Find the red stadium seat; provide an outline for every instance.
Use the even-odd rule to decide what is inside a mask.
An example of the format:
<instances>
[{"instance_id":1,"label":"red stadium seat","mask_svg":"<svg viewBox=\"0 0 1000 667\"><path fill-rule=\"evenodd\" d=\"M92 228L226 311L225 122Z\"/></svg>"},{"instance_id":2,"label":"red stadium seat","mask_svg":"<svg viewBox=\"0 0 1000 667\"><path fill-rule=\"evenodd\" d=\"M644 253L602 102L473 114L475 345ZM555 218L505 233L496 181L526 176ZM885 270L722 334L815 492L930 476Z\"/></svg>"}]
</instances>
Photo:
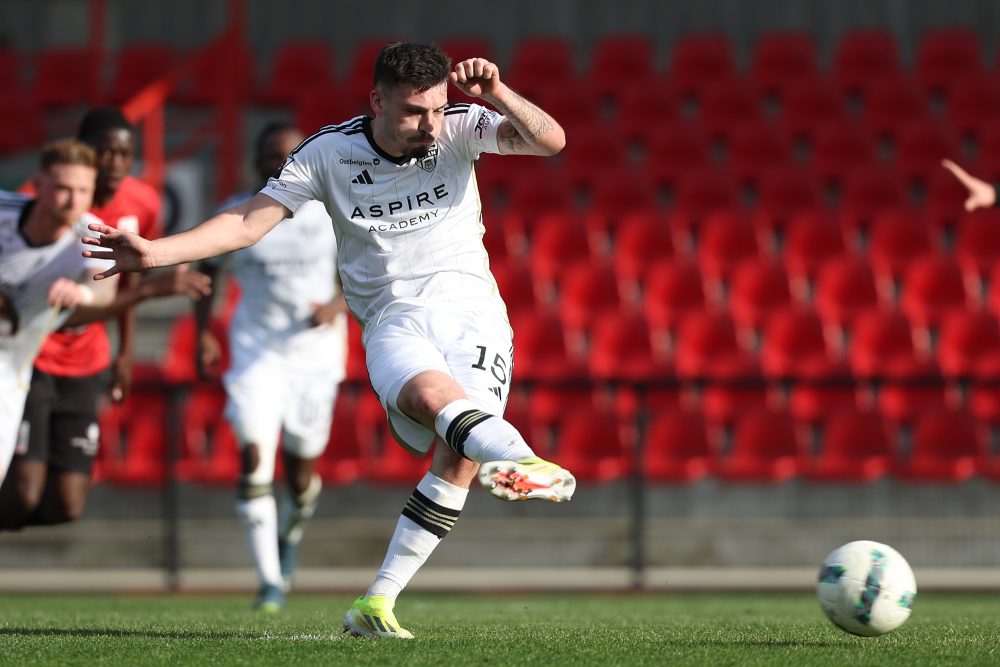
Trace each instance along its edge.
<instances>
[{"instance_id":1,"label":"red stadium seat","mask_svg":"<svg viewBox=\"0 0 1000 667\"><path fill-rule=\"evenodd\" d=\"M561 320L554 313L536 312L534 313L520 313L511 317L512 327L516 337L514 364L518 379L525 382L536 382L570 380L579 380L585 377L587 371L581 363L570 357Z\"/></svg>"},{"instance_id":2,"label":"red stadium seat","mask_svg":"<svg viewBox=\"0 0 1000 667\"><path fill-rule=\"evenodd\" d=\"M900 207L908 202L903 181L895 171L876 164L857 168L849 173L843 187L840 200L840 222L853 237L855 245L861 247L865 245L870 227L876 215L882 210Z\"/></svg>"},{"instance_id":3,"label":"red stadium seat","mask_svg":"<svg viewBox=\"0 0 1000 667\"><path fill-rule=\"evenodd\" d=\"M934 253L929 253L914 259L910 262L903 275L899 304L901 310L915 327L925 330L936 331L943 317L952 310L966 308L969 300L966 293L962 272L958 265L951 256Z\"/></svg>"},{"instance_id":4,"label":"red stadium seat","mask_svg":"<svg viewBox=\"0 0 1000 667\"><path fill-rule=\"evenodd\" d=\"M164 44L143 43L119 50L113 57L113 73L109 91L110 100L116 104L123 104L146 86L169 73L179 62L178 54L173 48Z\"/></svg>"},{"instance_id":5,"label":"red stadium seat","mask_svg":"<svg viewBox=\"0 0 1000 667\"><path fill-rule=\"evenodd\" d=\"M668 349L672 342L672 335L689 313L704 310L706 301L700 273L695 263L686 259L678 258L664 261L651 268L644 281L643 311L654 330L664 334L661 341Z\"/></svg>"},{"instance_id":6,"label":"red stadium seat","mask_svg":"<svg viewBox=\"0 0 1000 667\"><path fill-rule=\"evenodd\" d=\"M727 211L718 211L707 215L702 225L697 245L697 255L699 266L706 284L712 291L711 297L718 299L724 298L733 271L742 260L755 258L758 254L758 245L755 228L745 215L732 215Z\"/></svg>"},{"instance_id":7,"label":"red stadium seat","mask_svg":"<svg viewBox=\"0 0 1000 667\"><path fill-rule=\"evenodd\" d=\"M658 130L667 124L671 125L679 121L679 103L674 93L667 87L660 85L651 86L647 81L630 85L622 90L618 97L618 104L616 116L616 123L624 140L630 144L637 144L641 147L652 140Z\"/></svg>"},{"instance_id":8,"label":"red stadium seat","mask_svg":"<svg viewBox=\"0 0 1000 667\"><path fill-rule=\"evenodd\" d=\"M363 332L360 325L352 317L348 317L348 352L347 356L345 381L360 383L364 385L370 384L367 368L365 351L362 341Z\"/></svg>"},{"instance_id":9,"label":"red stadium seat","mask_svg":"<svg viewBox=\"0 0 1000 667\"><path fill-rule=\"evenodd\" d=\"M278 47L273 57L266 81L256 92L255 100L258 104L277 105L290 105L306 90L338 88L334 64L334 52L326 41L298 41L285 43ZM367 66L370 72L374 56ZM371 86L371 77L369 76L369 90Z\"/></svg>"},{"instance_id":10,"label":"red stadium seat","mask_svg":"<svg viewBox=\"0 0 1000 667\"><path fill-rule=\"evenodd\" d=\"M571 187L590 189L599 186L603 176L617 172L628 172L630 168L627 159L625 142L616 134L613 126L603 125L593 132L573 137L562 154L562 162L561 167Z\"/></svg>"},{"instance_id":11,"label":"red stadium seat","mask_svg":"<svg viewBox=\"0 0 1000 667\"><path fill-rule=\"evenodd\" d=\"M1000 257L1000 210L992 208L979 210L964 215L958 228L954 252L970 284L970 290L975 301L980 299L990 273Z\"/></svg>"},{"instance_id":12,"label":"red stadium seat","mask_svg":"<svg viewBox=\"0 0 1000 667\"><path fill-rule=\"evenodd\" d=\"M851 95L863 95L879 79L898 74L902 68L896 43L892 33L886 30L876 29L848 30L842 33L835 47L832 68L834 78L839 88L844 92Z\"/></svg>"},{"instance_id":13,"label":"red stadium seat","mask_svg":"<svg viewBox=\"0 0 1000 667\"><path fill-rule=\"evenodd\" d=\"M717 459L713 474L724 480L735 482L758 482L781 483L797 477L803 469L804 453L792 418L786 413L761 409L751 411L738 419L735 428L732 450Z\"/></svg>"},{"instance_id":14,"label":"red stadium seat","mask_svg":"<svg viewBox=\"0 0 1000 667\"><path fill-rule=\"evenodd\" d=\"M497 284L503 299L511 316L524 312L533 312L539 308L534 289L534 283L530 274L524 266L509 262L491 260L490 270Z\"/></svg>"},{"instance_id":15,"label":"red stadium seat","mask_svg":"<svg viewBox=\"0 0 1000 667\"><path fill-rule=\"evenodd\" d=\"M599 178L594 178L589 206L612 224L616 223L630 213L646 210L657 206L657 193L653 183L642 169L605 169L599 171Z\"/></svg>"},{"instance_id":16,"label":"red stadium seat","mask_svg":"<svg viewBox=\"0 0 1000 667\"><path fill-rule=\"evenodd\" d=\"M193 315L187 314L177 318L171 326L167 346L164 352L161 367L161 371L166 381L179 384L199 381L196 364L196 352L198 344L196 323ZM207 369L212 376L220 377L223 372L228 369L230 361L229 354L227 324L220 318L213 318L210 324L210 331L221 345L222 357L217 367Z\"/></svg>"},{"instance_id":17,"label":"red stadium seat","mask_svg":"<svg viewBox=\"0 0 1000 667\"><path fill-rule=\"evenodd\" d=\"M100 97L100 71L96 64L96 59L93 53L85 49L49 49L40 54L36 63L34 81L31 88L35 101L44 108L60 108L91 103Z\"/></svg>"},{"instance_id":18,"label":"red stadium seat","mask_svg":"<svg viewBox=\"0 0 1000 667\"><path fill-rule=\"evenodd\" d=\"M734 127L742 121L763 119L763 113L760 102L752 89L742 78L736 78L706 83L700 95L697 119L698 125L706 136L713 140L729 140Z\"/></svg>"},{"instance_id":19,"label":"red stadium seat","mask_svg":"<svg viewBox=\"0 0 1000 667\"><path fill-rule=\"evenodd\" d=\"M894 157L895 167L908 183L926 187L931 174L936 174L941 168L941 159L946 158L954 160L961 158L959 142L956 136L943 124L935 119L925 118L901 122L895 134Z\"/></svg>"},{"instance_id":20,"label":"red stadium seat","mask_svg":"<svg viewBox=\"0 0 1000 667\"><path fill-rule=\"evenodd\" d=\"M560 464L572 472L578 480L605 483L627 478L633 469L631 448L624 442L614 415L589 409L577 409L567 413L561 421L556 442L556 457Z\"/></svg>"},{"instance_id":21,"label":"red stadium seat","mask_svg":"<svg viewBox=\"0 0 1000 667\"><path fill-rule=\"evenodd\" d=\"M5 94L0 102L0 154L17 152L23 150L34 150L44 142L45 130L43 121L44 115L42 110L30 96Z\"/></svg>"},{"instance_id":22,"label":"red stadium seat","mask_svg":"<svg viewBox=\"0 0 1000 667\"><path fill-rule=\"evenodd\" d=\"M605 382L646 383L669 378L671 370L670 365L654 352L651 342L651 331L647 320L642 315L625 315L613 310L604 312L595 322L588 357L588 364L591 378Z\"/></svg>"},{"instance_id":23,"label":"red stadium seat","mask_svg":"<svg viewBox=\"0 0 1000 667\"><path fill-rule=\"evenodd\" d=\"M759 342L760 333L771 312L790 306L792 300L788 276L782 263L772 259L744 259L733 271L728 301L729 309L739 331L750 337L755 347Z\"/></svg>"},{"instance_id":24,"label":"red stadium seat","mask_svg":"<svg viewBox=\"0 0 1000 667\"><path fill-rule=\"evenodd\" d=\"M860 378L883 378L889 376L911 376L919 372L920 366L917 359L909 323L900 312L872 309L857 314L851 326L851 335L847 358L855 375Z\"/></svg>"},{"instance_id":25,"label":"red stadium seat","mask_svg":"<svg viewBox=\"0 0 1000 667\"><path fill-rule=\"evenodd\" d=\"M530 97L540 88L547 88L555 81L572 81L577 79L578 71L573 45L566 39L559 36L534 36L517 41L510 56L509 65L503 75L517 91Z\"/></svg>"},{"instance_id":26,"label":"red stadium seat","mask_svg":"<svg viewBox=\"0 0 1000 667\"><path fill-rule=\"evenodd\" d=\"M183 82L181 86L171 98L171 102L183 105L200 106L212 105L221 101L227 95L233 95L239 105L245 104L252 92L255 75L253 67L254 57L249 47L245 42L236 47L226 46L227 51L223 53L217 49L193 69L190 80ZM337 116L322 123L328 124L341 118ZM300 126L307 132L310 127L317 128L321 125L309 126Z\"/></svg>"},{"instance_id":27,"label":"red stadium seat","mask_svg":"<svg viewBox=\"0 0 1000 667\"><path fill-rule=\"evenodd\" d=\"M966 411L942 409L928 411L918 417L915 425L912 451L908 457L896 461L893 470L893 476L898 479L911 482L923 482L954 483L967 481L979 472L984 463L984 449L973 418Z\"/></svg>"},{"instance_id":28,"label":"red stadium seat","mask_svg":"<svg viewBox=\"0 0 1000 667\"><path fill-rule=\"evenodd\" d=\"M845 344L843 338L857 315L878 306L878 297L875 278L870 264L861 258L847 255L828 260L817 276L813 302L817 313L827 329L829 339L836 349L843 349Z\"/></svg>"},{"instance_id":29,"label":"red stadium seat","mask_svg":"<svg viewBox=\"0 0 1000 667\"><path fill-rule=\"evenodd\" d=\"M196 387L189 395L184 410L184 427L187 451L192 455L185 468L186 476L192 482L211 485L233 485L239 478L241 469L239 443L223 413L226 402L226 396L221 384Z\"/></svg>"},{"instance_id":30,"label":"red stadium seat","mask_svg":"<svg viewBox=\"0 0 1000 667\"><path fill-rule=\"evenodd\" d=\"M935 352L938 363L944 377L954 381L976 381L1000 378L1000 329L994 316L983 311L955 310L948 313L941 318L938 341Z\"/></svg>"},{"instance_id":31,"label":"red stadium seat","mask_svg":"<svg viewBox=\"0 0 1000 667\"><path fill-rule=\"evenodd\" d=\"M899 74L874 81L865 96L863 120L869 132L875 137L881 140L893 137L897 127L902 121L926 118L931 116L930 106L916 81L908 75Z\"/></svg>"},{"instance_id":32,"label":"red stadium seat","mask_svg":"<svg viewBox=\"0 0 1000 667\"><path fill-rule=\"evenodd\" d=\"M761 366L765 376L772 379L803 379L819 375L824 376L832 369L833 361L825 339L822 323L814 311L793 307L778 308L767 314L762 333L760 354Z\"/></svg>"},{"instance_id":33,"label":"red stadium seat","mask_svg":"<svg viewBox=\"0 0 1000 667\"><path fill-rule=\"evenodd\" d=\"M814 482L855 482L870 483L882 478L889 472L893 458L892 442L887 426L878 413L849 408L833 412L825 421L821 453L807 462L804 471L805 477Z\"/></svg>"},{"instance_id":34,"label":"red stadium seat","mask_svg":"<svg viewBox=\"0 0 1000 667\"><path fill-rule=\"evenodd\" d=\"M650 132L645 154L644 167L654 182L660 186L679 188L692 170L712 171L709 143L694 124L684 121L665 119L650 123L650 116L643 119Z\"/></svg>"},{"instance_id":35,"label":"red stadium seat","mask_svg":"<svg viewBox=\"0 0 1000 667\"><path fill-rule=\"evenodd\" d=\"M792 215L787 225L782 251L783 260L789 273L793 295L803 301L811 301L816 279L821 268L827 261L845 254L846 250L843 233L832 214L823 209L801 210Z\"/></svg>"},{"instance_id":36,"label":"red stadium seat","mask_svg":"<svg viewBox=\"0 0 1000 667\"><path fill-rule=\"evenodd\" d=\"M754 86L761 94L783 99L788 86L798 81L817 77L820 72L817 60L815 39L811 34L800 31L777 31L761 35L754 44L751 56L749 75Z\"/></svg>"},{"instance_id":37,"label":"red stadium seat","mask_svg":"<svg viewBox=\"0 0 1000 667\"><path fill-rule=\"evenodd\" d=\"M792 81L785 85L782 95L779 122L784 131L794 140L804 139L811 140L818 128L827 123L843 123L847 121L847 112L843 99L833 83L819 76Z\"/></svg>"},{"instance_id":38,"label":"red stadium seat","mask_svg":"<svg viewBox=\"0 0 1000 667\"><path fill-rule=\"evenodd\" d=\"M338 394L333 410L333 416L328 444L317 465L317 471L328 485L346 485L356 481L362 476L362 464L364 456L359 439L356 414L357 400L353 394L342 387Z\"/></svg>"},{"instance_id":39,"label":"red stadium seat","mask_svg":"<svg viewBox=\"0 0 1000 667\"><path fill-rule=\"evenodd\" d=\"M642 472L645 479L655 482L686 483L701 481L709 474L714 456L714 452L708 437L708 427L700 413L674 409L656 413L645 434L642 458Z\"/></svg>"},{"instance_id":40,"label":"red stadium seat","mask_svg":"<svg viewBox=\"0 0 1000 667\"><path fill-rule=\"evenodd\" d=\"M101 417L102 441L99 458L104 480L113 484L147 486L160 486L167 480L166 449L168 407L165 393L162 386L162 377L158 367L138 364L133 369L133 386L123 404L107 406Z\"/></svg>"},{"instance_id":41,"label":"red stadium seat","mask_svg":"<svg viewBox=\"0 0 1000 667\"><path fill-rule=\"evenodd\" d=\"M975 139L979 137L984 126L1000 116L1000 82L991 74L983 72L973 72L957 76L951 86L947 102L947 120L950 127L962 137Z\"/></svg>"},{"instance_id":42,"label":"red stadium seat","mask_svg":"<svg viewBox=\"0 0 1000 667\"><path fill-rule=\"evenodd\" d=\"M951 246L957 229L964 214L964 203L969 193L962 183L942 167L942 168L929 174L926 196L923 206L927 220L934 234L934 246L944 249ZM977 167L965 166L977 172Z\"/></svg>"},{"instance_id":43,"label":"red stadium seat","mask_svg":"<svg viewBox=\"0 0 1000 667\"><path fill-rule=\"evenodd\" d=\"M703 88L715 81L730 80L738 75L731 43L727 35L720 33L686 34L675 41L669 60L667 71L667 85L682 96L700 98Z\"/></svg>"},{"instance_id":44,"label":"red stadium seat","mask_svg":"<svg viewBox=\"0 0 1000 667\"><path fill-rule=\"evenodd\" d=\"M726 167L738 184L759 187L761 174L769 170L789 165L792 160L792 148L787 138L770 122L758 119L739 122L729 130L729 139L727 144Z\"/></svg>"},{"instance_id":45,"label":"red stadium seat","mask_svg":"<svg viewBox=\"0 0 1000 667\"><path fill-rule=\"evenodd\" d=\"M596 39L592 47L590 60L586 75L588 83L602 99L618 100L629 85L642 84L652 87L656 71L655 55L651 41L646 34L609 34Z\"/></svg>"},{"instance_id":46,"label":"red stadium seat","mask_svg":"<svg viewBox=\"0 0 1000 667\"><path fill-rule=\"evenodd\" d=\"M653 209L647 209L626 214L618 225L614 239L612 261L623 296L632 304L638 303L641 298L641 287L650 271L660 263L673 257L674 253L672 233L663 216Z\"/></svg>"},{"instance_id":47,"label":"red stadium seat","mask_svg":"<svg viewBox=\"0 0 1000 667\"><path fill-rule=\"evenodd\" d=\"M734 323L729 315L721 313L691 311L679 324L674 351L674 360L678 377L686 381L715 380L740 380L759 377L759 370L753 359L739 344Z\"/></svg>"},{"instance_id":48,"label":"red stadium seat","mask_svg":"<svg viewBox=\"0 0 1000 667\"><path fill-rule=\"evenodd\" d=\"M592 264L589 260L584 259L565 265L560 280L559 299L557 305L558 312L568 332L574 337L588 332L599 317L605 317L608 311L622 312L615 274L609 266Z\"/></svg>"},{"instance_id":49,"label":"red stadium seat","mask_svg":"<svg viewBox=\"0 0 1000 667\"><path fill-rule=\"evenodd\" d=\"M535 225L531 241L529 264L532 276L536 285L536 294L544 306L554 302L560 277L565 266L573 260L589 261L591 257L590 247L586 230L580 219L572 215L553 214L542 217Z\"/></svg>"},{"instance_id":50,"label":"red stadium seat","mask_svg":"<svg viewBox=\"0 0 1000 667\"><path fill-rule=\"evenodd\" d=\"M802 165L788 164L761 170L756 201L757 211L755 217L758 230L766 232L771 240L768 245L776 247L779 240L784 238L784 232L787 225L796 213L805 210L815 210L823 206L823 196L821 186L815 175Z\"/></svg>"},{"instance_id":51,"label":"red stadium seat","mask_svg":"<svg viewBox=\"0 0 1000 667\"><path fill-rule=\"evenodd\" d=\"M23 74L25 70L24 58L18 51L6 46L0 46L0 98L7 99L19 98L23 96L24 90Z\"/></svg>"},{"instance_id":52,"label":"red stadium seat","mask_svg":"<svg viewBox=\"0 0 1000 667\"><path fill-rule=\"evenodd\" d=\"M947 95L953 82L962 75L981 71L984 67L983 56L978 33L970 28L936 28L923 33L917 45L914 71L924 90L931 93Z\"/></svg>"},{"instance_id":53,"label":"red stadium seat","mask_svg":"<svg viewBox=\"0 0 1000 667\"><path fill-rule=\"evenodd\" d=\"M616 311L607 311L597 317L594 323L587 355L590 377L598 383L595 394L595 402L601 404L600 397L605 396L611 399L615 413L624 419L634 420L645 389L671 385L673 378L672 368L665 358L654 351L651 328L644 316L636 314L624 315Z\"/></svg>"},{"instance_id":54,"label":"red stadium seat","mask_svg":"<svg viewBox=\"0 0 1000 667\"><path fill-rule=\"evenodd\" d=\"M427 455L421 457L411 453L396 442L387 430L374 450L366 451L361 466L361 478L368 482L378 484L412 486L419 482L429 469L431 462L431 457Z\"/></svg>"},{"instance_id":55,"label":"red stadium seat","mask_svg":"<svg viewBox=\"0 0 1000 667\"><path fill-rule=\"evenodd\" d=\"M918 209L905 207L896 209L887 209L877 214L873 220L868 248L868 255L878 282L882 300L891 304L896 302L901 284L902 278L911 261L934 250L930 230Z\"/></svg>"},{"instance_id":56,"label":"red stadium seat","mask_svg":"<svg viewBox=\"0 0 1000 667\"><path fill-rule=\"evenodd\" d=\"M845 119L836 119L823 122L815 127L812 133L809 161L813 170L824 184L842 185L847 179L848 175L860 165L867 165L875 163L877 159L877 152L875 143L864 127L856 121Z\"/></svg>"},{"instance_id":57,"label":"red stadium seat","mask_svg":"<svg viewBox=\"0 0 1000 667\"><path fill-rule=\"evenodd\" d=\"M557 88L553 87L550 79L538 92L529 97L560 123L569 139L568 144L571 144L574 138L593 131L602 122L603 118L599 100L593 91L582 85L574 85L572 81L566 82Z\"/></svg>"}]
</instances>

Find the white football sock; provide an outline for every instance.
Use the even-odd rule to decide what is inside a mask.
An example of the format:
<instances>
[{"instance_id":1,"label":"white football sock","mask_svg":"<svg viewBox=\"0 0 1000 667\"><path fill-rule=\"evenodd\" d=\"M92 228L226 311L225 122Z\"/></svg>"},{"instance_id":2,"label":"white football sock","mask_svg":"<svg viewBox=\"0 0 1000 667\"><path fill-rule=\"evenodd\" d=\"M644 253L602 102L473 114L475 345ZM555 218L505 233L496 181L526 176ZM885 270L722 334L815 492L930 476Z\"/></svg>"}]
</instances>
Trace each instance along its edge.
<instances>
[{"instance_id":1,"label":"white football sock","mask_svg":"<svg viewBox=\"0 0 1000 667\"><path fill-rule=\"evenodd\" d=\"M243 521L246 538L260 582L280 587L283 586L278 553L277 536L277 511L274 497L270 494L247 500L239 499L236 504L237 514Z\"/></svg>"},{"instance_id":2,"label":"white football sock","mask_svg":"<svg viewBox=\"0 0 1000 667\"><path fill-rule=\"evenodd\" d=\"M428 472L419 483L404 507L388 549L385 559L374 582L368 590L367 595L385 595L393 601L416 573L454 524L466 500L468 489L453 485Z\"/></svg>"},{"instance_id":3,"label":"white football sock","mask_svg":"<svg viewBox=\"0 0 1000 667\"><path fill-rule=\"evenodd\" d=\"M473 402L466 399L460 399L447 404L437 415L435 421L435 431L458 454L478 463L500 460L519 460L536 456L533 451L520 434L510 423L499 417L480 410Z\"/></svg>"}]
</instances>

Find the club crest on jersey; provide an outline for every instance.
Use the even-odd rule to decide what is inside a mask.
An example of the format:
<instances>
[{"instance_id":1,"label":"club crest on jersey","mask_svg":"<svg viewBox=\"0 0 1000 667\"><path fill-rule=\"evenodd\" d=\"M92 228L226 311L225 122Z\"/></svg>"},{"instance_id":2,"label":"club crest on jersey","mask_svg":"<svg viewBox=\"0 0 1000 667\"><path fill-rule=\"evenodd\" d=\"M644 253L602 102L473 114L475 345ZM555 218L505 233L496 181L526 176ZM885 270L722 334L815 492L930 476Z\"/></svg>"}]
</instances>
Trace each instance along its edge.
<instances>
[{"instance_id":1,"label":"club crest on jersey","mask_svg":"<svg viewBox=\"0 0 1000 667\"><path fill-rule=\"evenodd\" d=\"M418 161L418 166L426 172L431 172L436 167L438 152L438 148L437 144L434 144L429 147L427 155Z\"/></svg>"}]
</instances>

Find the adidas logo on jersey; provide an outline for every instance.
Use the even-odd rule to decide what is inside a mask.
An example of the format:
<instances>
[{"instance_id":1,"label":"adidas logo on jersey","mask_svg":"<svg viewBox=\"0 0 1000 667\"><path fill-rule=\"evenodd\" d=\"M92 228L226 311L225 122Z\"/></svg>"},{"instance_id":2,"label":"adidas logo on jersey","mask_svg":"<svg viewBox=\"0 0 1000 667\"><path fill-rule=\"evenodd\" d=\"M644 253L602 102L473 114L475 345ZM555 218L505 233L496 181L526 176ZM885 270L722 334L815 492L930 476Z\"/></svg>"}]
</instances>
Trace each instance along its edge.
<instances>
[{"instance_id":1,"label":"adidas logo on jersey","mask_svg":"<svg viewBox=\"0 0 1000 667\"><path fill-rule=\"evenodd\" d=\"M364 184L371 185L373 184L373 180L367 169L364 169L359 175L352 179L351 183L356 184Z\"/></svg>"}]
</instances>

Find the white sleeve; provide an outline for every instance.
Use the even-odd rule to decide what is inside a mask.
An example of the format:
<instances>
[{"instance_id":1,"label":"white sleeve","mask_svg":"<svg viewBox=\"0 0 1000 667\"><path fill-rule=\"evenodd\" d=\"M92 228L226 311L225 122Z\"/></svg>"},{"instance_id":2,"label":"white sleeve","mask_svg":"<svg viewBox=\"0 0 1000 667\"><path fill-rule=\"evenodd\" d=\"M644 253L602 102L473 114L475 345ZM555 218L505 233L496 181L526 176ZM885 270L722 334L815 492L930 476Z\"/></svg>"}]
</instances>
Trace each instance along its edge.
<instances>
[{"instance_id":1,"label":"white sleeve","mask_svg":"<svg viewBox=\"0 0 1000 667\"><path fill-rule=\"evenodd\" d=\"M477 104L469 104L467 113L461 113L455 114L458 118L456 135L463 140L469 151L471 159L476 160L481 153L500 154L497 138L497 128L505 117L493 110Z\"/></svg>"},{"instance_id":2,"label":"white sleeve","mask_svg":"<svg viewBox=\"0 0 1000 667\"><path fill-rule=\"evenodd\" d=\"M314 135L302 143L287 159L276 175L271 177L260 192L283 204L294 214L303 203L310 200L324 200L322 182L324 174L321 145L325 143L323 138L318 135Z\"/></svg>"},{"instance_id":3,"label":"white sleeve","mask_svg":"<svg viewBox=\"0 0 1000 667\"><path fill-rule=\"evenodd\" d=\"M87 236L94 238L99 238L100 234L89 229L88 224L95 223L103 224L102 220L88 212L83 215L75 224L74 229L74 233L80 238ZM89 257L85 257L81 265L82 269L82 274L79 279L80 280L86 277L88 272L92 270L101 271L107 270L114 265L114 261ZM84 246L81 241L81 248L86 248L89 246ZM68 276L76 280L74 276Z\"/></svg>"}]
</instances>

